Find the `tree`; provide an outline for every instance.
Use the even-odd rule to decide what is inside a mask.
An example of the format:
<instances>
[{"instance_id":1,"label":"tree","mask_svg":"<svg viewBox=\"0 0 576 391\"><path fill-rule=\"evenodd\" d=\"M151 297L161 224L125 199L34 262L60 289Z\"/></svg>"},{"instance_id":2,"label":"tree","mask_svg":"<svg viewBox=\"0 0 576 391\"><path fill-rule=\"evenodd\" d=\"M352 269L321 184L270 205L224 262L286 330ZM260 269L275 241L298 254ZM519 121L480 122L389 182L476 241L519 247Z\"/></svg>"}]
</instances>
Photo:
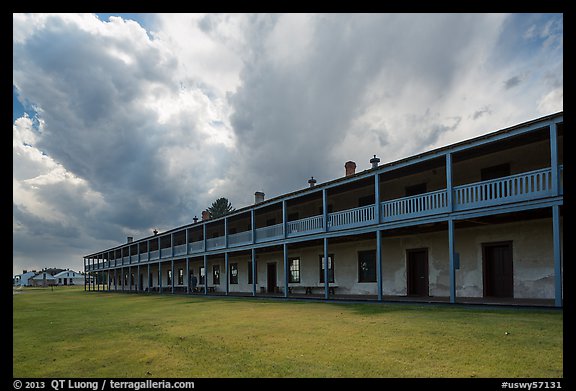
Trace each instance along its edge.
<instances>
[{"instance_id":1,"label":"tree","mask_svg":"<svg viewBox=\"0 0 576 391\"><path fill-rule=\"evenodd\" d=\"M215 200L212 204L207 210L210 214L210 218L216 218L221 217L234 211L235 210L230 203L226 197L222 197Z\"/></svg>"}]
</instances>

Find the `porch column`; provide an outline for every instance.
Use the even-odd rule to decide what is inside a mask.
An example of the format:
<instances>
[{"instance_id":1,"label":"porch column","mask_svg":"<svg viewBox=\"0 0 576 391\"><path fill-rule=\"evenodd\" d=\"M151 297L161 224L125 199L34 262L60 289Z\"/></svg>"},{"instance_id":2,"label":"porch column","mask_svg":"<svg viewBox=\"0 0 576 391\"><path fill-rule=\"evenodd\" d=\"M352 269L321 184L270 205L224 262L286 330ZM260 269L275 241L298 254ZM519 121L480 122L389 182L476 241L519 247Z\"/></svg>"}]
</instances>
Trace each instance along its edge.
<instances>
[{"instance_id":1,"label":"porch column","mask_svg":"<svg viewBox=\"0 0 576 391\"><path fill-rule=\"evenodd\" d=\"M556 197L559 193L559 187L558 156L557 133L557 125L553 122L550 126L550 137L551 175L552 195Z\"/></svg>"},{"instance_id":2,"label":"porch column","mask_svg":"<svg viewBox=\"0 0 576 391\"><path fill-rule=\"evenodd\" d=\"M174 259L172 259L171 262L171 293L174 294L175 290L175 281L174 264Z\"/></svg>"},{"instance_id":3,"label":"porch column","mask_svg":"<svg viewBox=\"0 0 576 391\"><path fill-rule=\"evenodd\" d=\"M158 264L158 268L159 286L159 291L162 295L162 276L161 267L161 263L159 260Z\"/></svg>"},{"instance_id":4,"label":"porch column","mask_svg":"<svg viewBox=\"0 0 576 391\"><path fill-rule=\"evenodd\" d=\"M137 291L139 294L141 290L140 281L140 265L137 265L137 279L136 283L137 287Z\"/></svg>"},{"instance_id":5,"label":"porch column","mask_svg":"<svg viewBox=\"0 0 576 391\"><path fill-rule=\"evenodd\" d=\"M91 271L92 279L92 290L94 291L96 290L95 281L96 280L95 275L95 271L94 273L95 267L95 262L93 257L92 260L92 268L91 266L92 273Z\"/></svg>"},{"instance_id":6,"label":"porch column","mask_svg":"<svg viewBox=\"0 0 576 391\"><path fill-rule=\"evenodd\" d=\"M228 219L229 218L225 217L224 222L224 248L226 248L227 249L229 245L228 230Z\"/></svg>"},{"instance_id":7,"label":"porch column","mask_svg":"<svg viewBox=\"0 0 576 391\"><path fill-rule=\"evenodd\" d=\"M225 284L225 295L228 295L229 293L229 274L230 276L229 267L229 253L227 252L225 252L225 269L226 273Z\"/></svg>"},{"instance_id":8,"label":"porch column","mask_svg":"<svg viewBox=\"0 0 576 391\"><path fill-rule=\"evenodd\" d=\"M255 242L256 237L255 236L255 216L254 209L251 209L251 228L252 240L252 244L256 243Z\"/></svg>"},{"instance_id":9,"label":"porch column","mask_svg":"<svg viewBox=\"0 0 576 391\"><path fill-rule=\"evenodd\" d=\"M132 290L132 284L131 267L129 264L128 271L128 291L131 292Z\"/></svg>"},{"instance_id":10,"label":"porch column","mask_svg":"<svg viewBox=\"0 0 576 391\"><path fill-rule=\"evenodd\" d=\"M190 276L189 263L189 259L190 258L186 257L186 282L187 280L186 293L189 294L190 292ZM185 241L188 243L188 239ZM187 244L186 244L187 247L189 245Z\"/></svg>"},{"instance_id":11,"label":"porch column","mask_svg":"<svg viewBox=\"0 0 576 391\"><path fill-rule=\"evenodd\" d=\"M117 276L118 272L117 274L118 269L116 267L114 270L114 285L115 289L113 290L117 291L118 290L117 287L118 283L117 278Z\"/></svg>"},{"instance_id":12,"label":"porch column","mask_svg":"<svg viewBox=\"0 0 576 391\"><path fill-rule=\"evenodd\" d=\"M287 213L286 202L284 199L282 202L282 213L283 231L283 237L286 238L287 238Z\"/></svg>"},{"instance_id":13,"label":"porch column","mask_svg":"<svg viewBox=\"0 0 576 391\"><path fill-rule=\"evenodd\" d=\"M452 212L453 210L453 196L452 173L452 154L447 152L446 157L446 180L447 198L447 202L448 212Z\"/></svg>"},{"instance_id":14,"label":"porch column","mask_svg":"<svg viewBox=\"0 0 576 391\"><path fill-rule=\"evenodd\" d=\"M84 290L86 291L87 289L86 284L87 280L86 276L87 270L86 263L86 259L84 256L83 260L84 270Z\"/></svg>"},{"instance_id":15,"label":"porch column","mask_svg":"<svg viewBox=\"0 0 576 391\"><path fill-rule=\"evenodd\" d=\"M256 297L256 249L252 247L251 251L252 263L251 268L252 266L252 295Z\"/></svg>"},{"instance_id":16,"label":"porch column","mask_svg":"<svg viewBox=\"0 0 576 391\"><path fill-rule=\"evenodd\" d=\"M381 220L380 215L380 194L379 177L379 173L376 173L375 176L375 185L374 183L375 189L375 204L374 215L376 224L380 224Z\"/></svg>"},{"instance_id":17,"label":"porch column","mask_svg":"<svg viewBox=\"0 0 576 391\"><path fill-rule=\"evenodd\" d=\"M150 277L150 265L148 262L147 267L147 282L148 280L147 288L147 292L150 293L151 284Z\"/></svg>"},{"instance_id":18,"label":"porch column","mask_svg":"<svg viewBox=\"0 0 576 391\"><path fill-rule=\"evenodd\" d=\"M324 231L325 233L328 229L327 224L327 191L326 189L322 189L322 194L323 214L323 225Z\"/></svg>"},{"instance_id":19,"label":"porch column","mask_svg":"<svg viewBox=\"0 0 576 391\"><path fill-rule=\"evenodd\" d=\"M560 226L559 205L552 206L553 226L553 246L554 268L555 296L555 307L562 307L563 303L562 292L562 274L560 238Z\"/></svg>"},{"instance_id":20,"label":"porch column","mask_svg":"<svg viewBox=\"0 0 576 391\"><path fill-rule=\"evenodd\" d=\"M288 296L289 288L288 290L289 282L289 275L288 254L288 246L285 242L283 245L283 251L284 271L284 297L287 298Z\"/></svg>"},{"instance_id":21,"label":"porch column","mask_svg":"<svg viewBox=\"0 0 576 391\"><path fill-rule=\"evenodd\" d=\"M456 294L455 279L455 256L454 233L454 221L451 217L448 220L448 231L449 253L449 267L450 271L449 276L450 282L449 280L450 290L450 303L455 303Z\"/></svg>"},{"instance_id":22,"label":"porch column","mask_svg":"<svg viewBox=\"0 0 576 391\"><path fill-rule=\"evenodd\" d=\"M207 295L208 291L208 278L207 259L207 255L204 255L203 260L205 276L204 281L204 294ZM206 241L205 237L204 236L204 241Z\"/></svg>"},{"instance_id":23,"label":"porch column","mask_svg":"<svg viewBox=\"0 0 576 391\"><path fill-rule=\"evenodd\" d=\"M383 289L382 282L382 261L381 246L382 244L381 231L377 230L376 233L376 267L377 283L377 287L378 301L383 301L382 287Z\"/></svg>"},{"instance_id":24,"label":"porch column","mask_svg":"<svg viewBox=\"0 0 576 391\"><path fill-rule=\"evenodd\" d=\"M125 288L125 280L124 269L122 265L121 270L121 282L122 292L124 292Z\"/></svg>"},{"instance_id":25,"label":"porch column","mask_svg":"<svg viewBox=\"0 0 576 391\"><path fill-rule=\"evenodd\" d=\"M328 238L324 238L323 246L324 248L324 273L325 293L325 299L327 300L329 297L329 285L328 274L329 276L328 269Z\"/></svg>"}]
</instances>

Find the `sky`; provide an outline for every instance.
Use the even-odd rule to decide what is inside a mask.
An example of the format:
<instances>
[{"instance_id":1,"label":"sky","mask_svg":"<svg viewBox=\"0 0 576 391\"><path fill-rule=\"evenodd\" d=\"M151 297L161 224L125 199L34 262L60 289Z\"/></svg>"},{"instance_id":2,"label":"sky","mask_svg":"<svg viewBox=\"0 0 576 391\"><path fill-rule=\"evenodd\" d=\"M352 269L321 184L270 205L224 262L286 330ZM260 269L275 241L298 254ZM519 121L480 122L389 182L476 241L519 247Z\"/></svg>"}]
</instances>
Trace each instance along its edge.
<instances>
[{"instance_id":1,"label":"sky","mask_svg":"<svg viewBox=\"0 0 576 391\"><path fill-rule=\"evenodd\" d=\"M254 192L263 191L267 199L307 187L311 175L321 183L345 176L344 162L356 161L358 172L371 167L369 160L376 154L383 164L521 123L563 110L563 14L555 14L173 14L66 14L13 14L13 274L50 267L83 270L83 256L125 243L127 235L138 239L190 223L218 198L227 197L236 210L254 203Z\"/></svg>"}]
</instances>

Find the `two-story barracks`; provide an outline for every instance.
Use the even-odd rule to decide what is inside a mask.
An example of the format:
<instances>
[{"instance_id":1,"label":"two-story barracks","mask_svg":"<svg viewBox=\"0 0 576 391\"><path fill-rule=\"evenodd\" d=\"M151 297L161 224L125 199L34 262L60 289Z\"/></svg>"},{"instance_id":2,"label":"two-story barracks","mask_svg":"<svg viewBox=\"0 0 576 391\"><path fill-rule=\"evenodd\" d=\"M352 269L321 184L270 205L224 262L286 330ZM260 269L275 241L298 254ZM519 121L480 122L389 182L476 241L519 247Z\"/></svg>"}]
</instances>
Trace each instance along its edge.
<instances>
[{"instance_id":1,"label":"two-story barracks","mask_svg":"<svg viewBox=\"0 0 576 391\"><path fill-rule=\"evenodd\" d=\"M256 192L254 204L220 218L203 220L138 240L131 240L115 247L84 256L85 271L97 277L85 283L86 290L244 296L273 296L283 298L312 297L331 300L346 299L379 301L402 300L457 303L493 303L562 306L563 144L563 111L451 145L382 165L376 155L370 160L372 168L356 173L354 161L345 163L346 176L318 185L313 177L304 189L265 201L262 192Z\"/></svg>"}]
</instances>

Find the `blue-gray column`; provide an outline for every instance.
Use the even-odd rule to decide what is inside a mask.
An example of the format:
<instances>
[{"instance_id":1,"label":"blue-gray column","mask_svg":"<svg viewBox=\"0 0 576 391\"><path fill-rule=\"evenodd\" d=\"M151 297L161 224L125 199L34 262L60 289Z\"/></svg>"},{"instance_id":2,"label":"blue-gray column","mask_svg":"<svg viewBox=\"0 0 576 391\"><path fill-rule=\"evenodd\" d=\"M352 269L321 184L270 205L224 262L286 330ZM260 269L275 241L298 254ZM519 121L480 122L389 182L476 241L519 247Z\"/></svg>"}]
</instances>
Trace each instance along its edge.
<instances>
[{"instance_id":1,"label":"blue-gray column","mask_svg":"<svg viewBox=\"0 0 576 391\"><path fill-rule=\"evenodd\" d=\"M137 268L137 274L136 281L137 291L139 294L141 289L140 282L140 266L138 263Z\"/></svg>"},{"instance_id":2,"label":"blue-gray column","mask_svg":"<svg viewBox=\"0 0 576 391\"><path fill-rule=\"evenodd\" d=\"M251 222L252 240L252 244L254 244L256 240L255 229L255 214L253 209L251 209ZM253 264L254 266L254 263Z\"/></svg>"},{"instance_id":3,"label":"blue-gray column","mask_svg":"<svg viewBox=\"0 0 576 391\"><path fill-rule=\"evenodd\" d=\"M87 289L86 284L87 280L86 275L87 275L86 258L84 257L83 256L84 273L84 290L86 291Z\"/></svg>"},{"instance_id":4,"label":"blue-gray column","mask_svg":"<svg viewBox=\"0 0 576 391\"><path fill-rule=\"evenodd\" d=\"M228 248L229 244L228 239L228 219L229 218L225 217L224 222L224 247L227 248Z\"/></svg>"},{"instance_id":5,"label":"blue-gray column","mask_svg":"<svg viewBox=\"0 0 576 391\"><path fill-rule=\"evenodd\" d=\"M207 241L206 234L206 223L204 223L203 226L203 250L205 253L206 249L206 245ZM208 273L204 274L207 275L207 274Z\"/></svg>"},{"instance_id":6,"label":"blue-gray column","mask_svg":"<svg viewBox=\"0 0 576 391\"><path fill-rule=\"evenodd\" d=\"M228 252L225 252L225 270L226 274L225 283L225 295L228 295L229 293L229 274L230 276L229 269L229 256Z\"/></svg>"},{"instance_id":7,"label":"blue-gray column","mask_svg":"<svg viewBox=\"0 0 576 391\"><path fill-rule=\"evenodd\" d=\"M147 266L147 282L148 280L147 288L147 292L150 293L151 284L150 277L150 263L148 263Z\"/></svg>"},{"instance_id":8,"label":"blue-gray column","mask_svg":"<svg viewBox=\"0 0 576 391\"><path fill-rule=\"evenodd\" d=\"M207 255L204 255L203 260L205 276L204 283L204 294L207 295L208 291L208 274L207 261ZM204 243L206 243L206 240L204 236Z\"/></svg>"},{"instance_id":9,"label":"blue-gray column","mask_svg":"<svg viewBox=\"0 0 576 391\"><path fill-rule=\"evenodd\" d=\"M288 290L289 282L289 275L288 254L288 246L285 242L283 245L283 252L284 272L284 297L287 298L288 296L289 288Z\"/></svg>"},{"instance_id":10,"label":"blue-gray column","mask_svg":"<svg viewBox=\"0 0 576 391\"><path fill-rule=\"evenodd\" d=\"M159 260L158 264L158 268L159 284L159 291L162 295L163 292L162 285L162 276L161 267L161 263Z\"/></svg>"},{"instance_id":11,"label":"blue-gray column","mask_svg":"<svg viewBox=\"0 0 576 391\"><path fill-rule=\"evenodd\" d=\"M381 231L377 230L376 233L376 267L377 279L378 301L383 301L382 287L383 289L382 278L382 259L381 248L382 244Z\"/></svg>"},{"instance_id":12,"label":"blue-gray column","mask_svg":"<svg viewBox=\"0 0 576 391\"><path fill-rule=\"evenodd\" d=\"M454 221L452 218L448 218L448 231L449 253L449 267L450 271L449 276L450 282L449 280L450 294L450 303L455 303L456 294L455 279L455 256L454 233Z\"/></svg>"},{"instance_id":13,"label":"blue-gray column","mask_svg":"<svg viewBox=\"0 0 576 391\"><path fill-rule=\"evenodd\" d=\"M174 264L174 259L172 259L171 262L171 293L174 294L175 290L175 281Z\"/></svg>"},{"instance_id":14,"label":"blue-gray column","mask_svg":"<svg viewBox=\"0 0 576 391\"><path fill-rule=\"evenodd\" d=\"M324 248L324 271L325 291L325 299L329 299L329 289L328 268L328 238L324 238L323 246Z\"/></svg>"},{"instance_id":15,"label":"blue-gray column","mask_svg":"<svg viewBox=\"0 0 576 391\"><path fill-rule=\"evenodd\" d=\"M121 270L121 280L122 292L124 292L125 288L125 281L124 268L122 265Z\"/></svg>"},{"instance_id":16,"label":"blue-gray column","mask_svg":"<svg viewBox=\"0 0 576 391\"><path fill-rule=\"evenodd\" d=\"M256 249L254 248L253 247L251 251L252 263L252 289L252 295L255 296L256 296Z\"/></svg>"},{"instance_id":17,"label":"blue-gray column","mask_svg":"<svg viewBox=\"0 0 576 391\"><path fill-rule=\"evenodd\" d=\"M190 258L186 257L186 279L187 283L186 292L188 295L190 292L190 276L189 263L189 259ZM186 248L188 248L188 238L186 241Z\"/></svg>"},{"instance_id":18,"label":"blue-gray column","mask_svg":"<svg viewBox=\"0 0 576 391\"><path fill-rule=\"evenodd\" d=\"M327 222L327 190L323 188L322 193L323 215L323 225L324 231L325 233L328 229Z\"/></svg>"},{"instance_id":19,"label":"blue-gray column","mask_svg":"<svg viewBox=\"0 0 576 391\"><path fill-rule=\"evenodd\" d=\"M380 211L381 210L380 203L380 186L379 175L377 172L375 175L375 206L374 215L376 224L378 224L381 222Z\"/></svg>"},{"instance_id":20,"label":"blue-gray column","mask_svg":"<svg viewBox=\"0 0 576 391\"><path fill-rule=\"evenodd\" d=\"M128 291L131 292L132 290L131 270L131 266L129 264L128 271Z\"/></svg>"},{"instance_id":21,"label":"blue-gray column","mask_svg":"<svg viewBox=\"0 0 576 391\"><path fill-rule=\"evenodd\" d=\"M557 133L557 126L555 122L550 125L550 144L551 168L552 190L552 195L556 197L559 193L559 183L558 160L558 156Z\"/></svg>"},{"instance_id":22,"label":"blue-gray column","mask_svg":"<svg viewBox=\"0 0 576 391\"><path fill-rule=\"evenodd\" d=\"M453 210L453 195L452 172L452 154L447 152L446 157L446 178L447 198L447 202L448 212L452 212Z\"/></svg>"},{"instance_id":23,"label":"blue-gray column","mask_svg":"<svg viewBox=\"0 0 576 391\"><path fill-rule=\"evenodd\" d=\"M117 290L118 280L117 282L118 278L117 279L118 272L117 274L118 269L116 267L114 270L114 285L115 289L113 290L117 291L118 289Z\"/></svg>"},{"instance_id":24,"label":"blue-gray column","mask_svg":"<svg viewBox=\"0 0 576 391\"><path fill-rule=\"evenodd\" d=\"M552 206L552 210L553 238L553 246L554 268L555 297L555 307L562 307L563 302L562 295L562 276L561 253L560 222L559 209L559 205Z\"/></svg>"},{"instance_id":25,"label":"blue-gray column","mask_svg":"<svg viewBox=\"0 0 576 391\"><path fill-rule=\"evenodd\" d=\"M287 238L287 213L286 202L284 199L282 202L282 212L283 230L283 237L286 238Z\"/></svg>"}]
</instances>

